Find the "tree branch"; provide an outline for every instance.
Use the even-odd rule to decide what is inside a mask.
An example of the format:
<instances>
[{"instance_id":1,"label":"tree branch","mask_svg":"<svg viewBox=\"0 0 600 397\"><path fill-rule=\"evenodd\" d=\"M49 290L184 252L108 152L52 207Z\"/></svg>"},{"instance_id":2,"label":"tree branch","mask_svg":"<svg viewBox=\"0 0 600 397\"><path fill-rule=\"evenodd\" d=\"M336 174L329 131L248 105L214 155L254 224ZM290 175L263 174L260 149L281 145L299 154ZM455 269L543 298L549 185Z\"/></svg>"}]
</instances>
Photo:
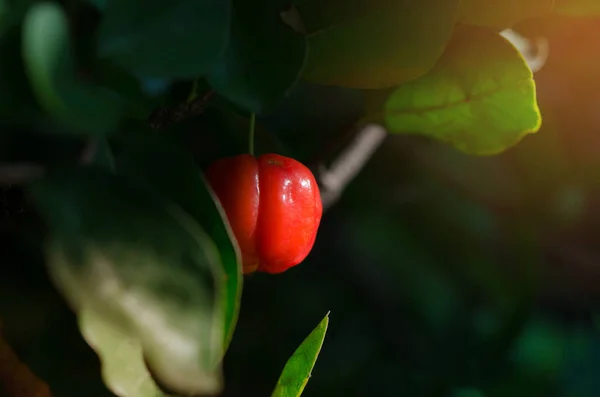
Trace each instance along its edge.
<instances>
[{"instance_id":1,"label":"tree branch","mask_svg":"<svg viewBox=\"0 0 600 397\"><path fill-rule=\"evenodd\" d=\"M341 195L347 186L358 174L363 168L383 142L387 135L387 131L382 127L378 125L371 124L364 127L357 133L352 141L333 162L328 169L323 163L317 164L317 179L321 187L321 196L324 210L326 210L338 201Z\"/></svg>"}]
</instances>

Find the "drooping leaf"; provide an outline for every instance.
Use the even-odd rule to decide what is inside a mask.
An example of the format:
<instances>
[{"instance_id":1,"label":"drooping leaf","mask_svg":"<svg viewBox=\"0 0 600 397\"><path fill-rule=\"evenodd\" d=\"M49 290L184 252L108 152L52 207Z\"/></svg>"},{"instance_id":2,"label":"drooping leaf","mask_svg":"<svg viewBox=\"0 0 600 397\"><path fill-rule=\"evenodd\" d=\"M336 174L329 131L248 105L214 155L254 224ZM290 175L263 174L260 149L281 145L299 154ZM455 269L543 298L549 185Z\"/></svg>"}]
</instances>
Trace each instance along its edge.
<instances>
[{"instance_id":1,"label":"drooping leaf","mask_svg":"<svg viewBox=\"0 0 600 397\"><path fill-rule=\"evenodd\" d=\"M223 51L229 36L230 16L230 0L176 0L172 1L154 0L108 0L99 32L99 55L113 59L118 64L137 74L147 77L164 78L194 78L208 71Z\"/></svg>"},{"instance_id":2,"label":"drooping leaf","mask_svg":"<svg viewBox=\"0 0 600 397\"><path fill-rule=\"evenodd\" d=\"M95 311L85 308L79 314L79 324L81 332L88 343L96 349L102 363L102 376L114 392L118 391L118 395L124 397L165 397L169 395L162 392L150 374L143 360L143 349L140 342L107 321Z\"/></svg>"},{"instance_id":3,"label":"drooping leaf","mask_svg":"<svg viewBox=\"0 0 600 397\"><path fill-rule=\"evenodd\" d=\"M99 325L106 324L141 345L143 355L125 355L122 365L140 368L139 361L145 359L162 384L180 393L215 393L221 389L220 371L216 364L221 356L222 311L218 280L222 277L216 247L200 226L176 205L161 199L150 191L103 168L88 167L57 170L32 184L30 192L36 206L45 219L49 229L46 254L48 270L56 286L79 315L89 312L100 319ZM102 340L97 338L87 341L103 358L115 354L113 344L93 344ZM124 386L122 375L112 378L113 372L105 372L105 383L118 395ZM80 325L84 336L95 335L104 331L90 329L90 324L83 321Z\"/></svg>"},{"instance_id":4,"label":"drooping leaf","mask_svg":"<svg viewBox=\"0 0 600 397\"><path fill-rule=\"evenodd\" d=\"M459 21L470 25L503 29L511 27L516 23L528 18L539 17L547 15L552 11L554 4L554 0L462 0L459 9Z\"/></svg>"},{"instance_id":5,"label":"drooping leaf","mask_svg":"<svg viewBox=\"0 0 600 397\"><path fill-rule=\"evenodd\" d=\"M302 393L308 381L321 349L327 329L329 321L329 312L317 326L302 343L287 362L273 392L272 397L299 397Z\"/></svg>"},{"instance_id":6,"label":"drooping leaf","mask_svg":"<svg viewBox=\"0 0 600 397\"><path fill-rule=\"evenodd\" d=\"M455 0L443 0L397 1L392 2L359 0L322 2L313 0L298 5L298 9L309 35L309 55L303 77L312 82L321 84L342 86L352 88L375 89L395 86L417 78L431 69L442 54L451 34L454 25L459 2Z\"/></svg>"},{"instance_id":7,"label":"drooping leaf","mask_svg":"<svg viewBox=\"0 0 600 397\"><path fill-rule=\"evenodd\" d=\"M132 129L115 136L111 145L114 151L116 172L143 181L150 187L178 205L195 219L210 235L219 250L224 276L221 280L225 303L224 311L224 341L226 350L233 335L239 311L242 288L242 275L239 249L222 208L192 158L167 135L151 130L138 130Z\"/></svg>"},{"instance_id":8,"label":"drooping leaf","mask_svg":"<svg viewBox=\"0 0 600 397\"><path fill-rule=\"evenodd\" d=\"M541 124L541 116L537 105L535 86L531 71L518 51L506 40L496 33L480 28L462 26L458 28L444 55L432 70L421 78L398 87L387 99L384 109L384 120L389 131L393 133L420 134L448 143L469 154L484 155L496 154L516 144L527 134L536 132Z\"/></svg>"},{"instance_id":9,"label":"drooping leaf","mask_svg":"<svg viewBox=\"0 0 600 397\"><path fill-rule=\"evenodd\" d=\"M555 0L554 12L558 14L566 15L571 16L596 16L600 15L600 2L593 0Z\"/></svg>"},{"instance_id":10,"label":"drooping leaf","mask_svg":"<svg viewBox=\"0 0 600 397\"><path fill-rule=\"evenodd\" d=\"M257 113L284 97L296 83L304 66L307 50L307 40L305 36L295 31L283 21L280 15L280 1L274 0L255 2L244 0L233 0L232 36L223 56L214 66L207 78L210 85L218 92L234 102L252 112Z\"/></svg>"},{"instance_id":11,"label":"drooping leaf","mask_svg":"<svg viewBox=\"0 0 600 397\"><path fill-rule=\"evenodd\" d=\"M77 80L75 65L69 40L68 25L65 13L58 4L51 2L40 2L30 8L23 24L23 54L26 67L34 93L44 109L63 123L73 132L87 134L106 135L116 128L122 113L121 103L118 96L107 90Z\"/></svg>"}]
</instances>

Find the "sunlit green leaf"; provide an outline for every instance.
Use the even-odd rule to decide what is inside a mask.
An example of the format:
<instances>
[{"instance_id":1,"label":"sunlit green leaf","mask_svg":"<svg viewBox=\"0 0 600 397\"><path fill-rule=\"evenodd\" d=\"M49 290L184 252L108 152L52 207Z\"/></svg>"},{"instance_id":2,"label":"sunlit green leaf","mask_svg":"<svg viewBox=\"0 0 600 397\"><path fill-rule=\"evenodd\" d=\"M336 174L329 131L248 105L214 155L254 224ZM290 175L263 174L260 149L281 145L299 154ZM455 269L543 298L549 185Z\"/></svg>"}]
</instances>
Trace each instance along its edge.
<instances>
[{"instance_id":1,"label":"sunlit green leaf","mask_svg":"<svg viewBox=\"0 0 600 397\"><path fill-rule=\"evenodd\" d=\"M305 36L295 31L283 21L280 15L280 1L276 0L253 2L245 0L233 0L233 9L232 36L222 58L215 65L208 75L208 82L216 91L252 112L259 113L263 108L273 104L278 100L284 97L297 81L304 65L307 52L307 40Z\"/></svg>"},{"instance_id":2,"label":"sunlit green leaf","mask_svg":"<svg viewBox=\"0 0 600 397\"><path fill-rule=\"evenodd\" d=\"M30 8L23 25L23 54L26 68L30 78L32 87L41 105L51 114L70 128L73 132L87 134L103 135L109 133L116 128L122 113L121 103L117 95L107 90L78 81L70 42L67 19L63 10L58 4L50 2L40 2Z\"/></svg>"},{"instance_id":3,"label":"sunlit green leaf","mask_svg":"<svg viewBox=\"0 0 600 397\"><path fill-rule=\"evenodd\" d=\"M99 54L110 58L125 68L146 77L169 78L194 78L208 71L223 51L229 36L230 16L230 1L226 0L108 0L99 34Z\"/></svg>"},{"instance_id":4,"label":"sunlit green leaf","mask_svg":"<svg viewBox=\"0 0 600 397\"><path fill-rule=\"evenodd\" d=\"M222 304L218 281L222 276L216 247L200 226L177 206L162 200L151 192L103 168L88 167L78 169L58 170L32 184L30 191L35 203L50 229L46 253L48 270L55 284L78 314L90 311L101 319L96 325L107 324L142 346L143 356L158 379L171 390L187 394L219 392L221 385L220 369L216 365L222 353ZM95 345L103 331L91 329L85 321L81 326L85 336L96 338L89 344L103 357L112 356L113 343ZM117 394L125 385L121 374L114 378L115 371L104 372L106 384ZM121 365L135 367L143 357L128 354Z\"/></svg>"},{"instance_id":5,"label":"sunlit green leaf","mask_svg":"<svg viewBox=\"0 0 600 397\"><path fill-rule=\"evenodd\" d=\"M274 390L272 397L299 397L302 393L310 377L323 343L329 322L329 312L313 331L309 335L298 348L290 358L286 364Z\"/></svg>"},{"instance_id":6,"label":"sunlit green leaf","mask_svg":"<svg viewBox=\"0 0 600 397\"><path fill-rule=\"evenodd\" d=\"M536 132L542 123L536 99L536 93L531 71L518 51L506 40L496 33L479 28L469 27L459 27L455 32L453 39L442 58L430 72L418 79L400 86L389 96L385 105L384 118L388 130L393 133L422 134L447 143L469 154L484 155L496 154L518 143L525 135Z\"/></svg>"},{"instance_id":7,"label":"sunlit green leaf","mask_svg":"<svg viewBox=\"0 0 600 397\"><path fill-rule=\"evenodd\" d=\"M195 219L209 234L218 247L224 274L222 289L225 296L225 327L224 334L226 348L229 343L235 329L240 303L242 287L242 278L239 249L220 204L207 184L201 172L191 157L169 137L163 133L150 130L141 130L130 129L114 137L112 144L114 152L117 173L127 175L145 182L153 189L178 205Z\"/></svg>"},{"instance_id":8,"label":"sunlit green leaf","mask_svg":"<svg viewBox=\"0 0 600 397\"><path fill-rule=\"evenodd\" d=\"M537 17L547 15L552 11L554 4L554 0L461 0L459 11L459 21L471 25L496 28L502 29L511 27L516 23L528 18Z\"/></svg>"},{"instance_id":9,"label":"sunlit green leaf","mask_svg":"<svg viewBox=\"0 0 600 397\"><path fill-rule=\"evenodd\" d=\"M375 1L355 0L349 2L331 1L325 2L313 0L303 2L297 7L308 32L310 49L307 65L303 75L307 80L321 84L370 89L389 87L401 84L419 77L431 69L442 54L451 34L455 21L458 4L458 0L433 0L382 2Z\"/></svg>"}]
</instances>

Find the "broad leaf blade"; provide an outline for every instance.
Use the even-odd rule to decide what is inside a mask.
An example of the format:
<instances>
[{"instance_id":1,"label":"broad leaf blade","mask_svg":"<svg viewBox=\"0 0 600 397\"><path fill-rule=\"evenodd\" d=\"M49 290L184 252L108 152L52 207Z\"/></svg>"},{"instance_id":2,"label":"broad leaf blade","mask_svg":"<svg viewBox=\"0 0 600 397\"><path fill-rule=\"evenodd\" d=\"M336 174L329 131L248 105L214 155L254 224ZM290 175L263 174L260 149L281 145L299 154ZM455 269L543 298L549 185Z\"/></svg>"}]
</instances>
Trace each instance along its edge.
<instances>
[{"instance_id":1,"label":"broad leaf blade","mask_svg":"<svg viewBox=\"0 0 600 397\"><path fill-rule=\"evenodd\" d=\"M146 77L165 78L194 78L208 71L221 54L229 37L230 15L230 1L226 0L109 0L103 17L99 35L99 53L110 58L118 64L131 71Z\"/></svg>"},{"instance_id":2,"label":"broad leaf blade","mask_svg":"<svg viewBox=\"0 0 600 397\"><path fill-rule=\"evenodd\" d=\"M258 113L282 99L296 83L304 66L307 52L307 40L305 36L295 31L281 19L280 1L274 0L255 2L244 0L233 0L232 36L223 56L215 65L206 78L213 89L251 112Z\"/></svg>"},{"instance_id":3,"label":"broad leaf blade","mask_svg":"<svg viewBox=\"0 0 600 397\"><path fill-rule=\"evenodd\" d=\"M280 377L273 393L271 397L299 397L302 393L308 381L321 349L327 329L329 321L329 312L318 325L297 349L287 362Z\"/></svg>"},{"instance_id":4,"label":"broad leaf blade","mask_svg":"<svg viewBox=\"0 0 600 397\"><path fill-rule=\"evenodd\" d=\"M79 81L76 77L75 64L71 48L66 15L58 4L50 2L40 2L30 8L23 25L23 55L27 71L35 94L42 107L76 133L82 133L98 135L106 135L115 129L123 113L123 109L119 97L106 90Z\"/></svg>"},{"instance_id":5,"label":"broad leaf blade","mask_svg":"<svg viewBox=\"0 0 600 397\"><path fill-rule=\"evenodd\" d=\"M221 357L222 310L217 280L221 277L216 248L200 226L177 206L161 200L150 191L102 168L90 167L82 169L59 170L34 183L30 189L35 203L50 228L46 253L49 272L55 284L78 314L89 310L100 316L103 321L141 344L144 356L159 380L170 388L182 393L215 393L221 389L220 371L215 364ZM115 393L119 393L119 381L111 378L105 381ZM92 346L103 356L115 346ZM130 356L133 364L143 357Z\"/></svg>"},{"instance_id":6,"label":"broad leaf blade","mask_svg":"<svg viewBox=\"0 0 600 397\"><path fill-rule=\"evenodd\" d=\"M143 359L143 350L139 341L116 328L91 309L84 309L79 314L79 325L81 332L88 343L98 354L102 363L102 376L111 389L120 396L139 397L158 397L169 396L160 390L148 371Z\"/></svg>"},{"instance_id":7,"label":"broad leaf blade","mask_svg":"<svg viewBox=\"0 0 600 397\"><path fill-rule=\"evenodd\" d=\"M178 205L195 219L209 234L218 247L224 275L221 281L224 300L224 343L226 351L235 329L240 305L242 286L241 258L238 247L223 210L193 159L171 138L162 133L151 130L140 130L132 129L115 136L111 143L115 159L116 172L136 179L147 184L152 189Z\"/></svg>"},{"instance_id":8,"label":"broad leaf blade","mask_svg":"<svg viewBox=\"0 0 600 397\"><path fill-rule=\"evenodd\" d=\"M311 82L352 88L373 89L391 87L410 81L424 74L431 69L442 54L454 27L458 4L458 0L439 0L399 1L395 2L355 0L348 2L333 1L325 3L315 0L310 0L299 5L298 10L308 30L310 51L303 77Z\"/></svg>"},{"instance_id":9,"label":"broad leaf blade","mask_svg":"<svg viewBox=\"0 0 600 397\"><path fill-rule=\"evenodd\" d=\"M389 131L393 133L422 134L447 143L469 154L490 155L496 154L516 144L527 134L536 132L541 124L541 116L537 105L535 86L531 71L519 52L506 40L498 34L484 29L471 27L461 27L456 30L453 40L435 68L421 78L398 87L387 99L384 111L384 120Z\"/></svg>"}]
</instances>

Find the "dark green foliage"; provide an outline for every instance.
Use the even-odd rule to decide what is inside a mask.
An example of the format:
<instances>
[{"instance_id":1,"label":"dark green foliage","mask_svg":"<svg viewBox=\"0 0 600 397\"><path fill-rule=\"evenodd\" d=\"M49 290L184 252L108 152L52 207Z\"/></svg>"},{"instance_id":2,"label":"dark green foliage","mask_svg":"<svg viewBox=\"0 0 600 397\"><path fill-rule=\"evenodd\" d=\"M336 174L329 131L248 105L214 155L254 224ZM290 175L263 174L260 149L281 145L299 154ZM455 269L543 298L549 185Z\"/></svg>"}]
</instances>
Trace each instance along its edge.
<instances>
[{"instance_id":1,"label":"dark green foliage","mask_svg":"<svg viewBox=\"0 0 600 397\"><path fill-rule=\"evenodd\" d=\"M376 0L87 0L0 0L0 316L6 337L23 361L48 383L56 397L87 396L153 397L223 392L224 396L299 396L306 385L314 396L589 396L582 377L592 379L597 333L590 319L597 312L597 210L598 152L597 129L599 15L598 1ZM275 152L298 159L314 170L323 190L332 188L326 178L367 122L381 123L391 133L332 208L327 207L313 253L300 266L278 276L241 275L240 250L220 205L202 173L215 159L247 152L249 121L256 113L255 154ZM557 55L535 77L518 49L498 33L509 26L532 36L553 36ZM321 351L329 316L307 337L307 325L332 310L327 338ZM581 316L565 321L564 311Z\"/></svg>"}]
</instances>

